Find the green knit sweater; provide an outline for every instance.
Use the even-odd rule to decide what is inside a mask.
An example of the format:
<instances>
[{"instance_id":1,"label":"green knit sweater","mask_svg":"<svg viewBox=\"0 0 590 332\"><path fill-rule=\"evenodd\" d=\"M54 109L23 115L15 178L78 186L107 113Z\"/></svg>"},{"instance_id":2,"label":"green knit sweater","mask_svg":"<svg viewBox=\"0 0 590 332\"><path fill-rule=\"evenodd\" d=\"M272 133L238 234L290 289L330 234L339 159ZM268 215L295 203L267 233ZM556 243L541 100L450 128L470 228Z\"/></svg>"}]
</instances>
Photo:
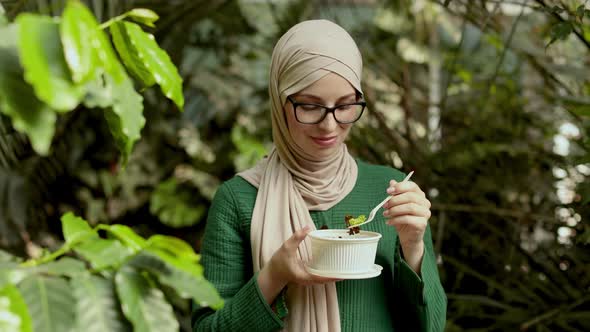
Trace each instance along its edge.
<instances>
[{"instance_id":1,"label":"green knit sweater","mask_svg":"<svg viewBox=\"0 0 590 332\"><path fill-rule=\"evenodd\" d=\"M256 197L257 189L240 177L235 177L224 183L218 190L209 212L201 253L206 278L213 283L225 300L225 306L217 311L195 306L192 318L193 331L274 331L285 327L278 310L266 303L258 286L252 266L250 239L251 218ZM407 265L401 256L395 228L385 224L383 217L379 212L373 222L363 226L364 230L380 232L383 236L378 245L376 263L383 267L382 274L376 278L338 281L336 285L342 331L443 331L446 318L446 296L439 280L430 228L425 233L425 251L419 276ZM402 172L386 167L370 165L358 160L358 177L353 191L334 207L324 211L310 211L311 216L317 229L326 224L331 229L344 228L344 216L366 214L384 198L390 178L400 182L403 178ZM284 299L280 297L275 302L284 303Z\"/></svg>"}]
</instances>

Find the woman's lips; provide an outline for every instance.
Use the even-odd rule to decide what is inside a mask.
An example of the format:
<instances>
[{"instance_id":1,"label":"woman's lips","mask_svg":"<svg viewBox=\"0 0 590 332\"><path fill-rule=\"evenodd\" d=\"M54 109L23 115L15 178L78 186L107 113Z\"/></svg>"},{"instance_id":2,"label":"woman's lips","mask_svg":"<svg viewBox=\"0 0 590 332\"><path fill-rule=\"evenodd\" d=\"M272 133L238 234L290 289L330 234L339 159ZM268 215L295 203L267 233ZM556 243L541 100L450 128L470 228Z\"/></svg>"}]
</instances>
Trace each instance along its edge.
<instances>
[{"instance_id":1,"label":"woman's lips","mask_svg":"<svg viewBox=\"0 0 590 332\"><path fill-rule=\"evenodd\" d=\"M329 147L334 145L337 141L337 136L333 136L331 137L312 137L312 140L318 145L324 147Z\"/></svg>"}]
</instances>

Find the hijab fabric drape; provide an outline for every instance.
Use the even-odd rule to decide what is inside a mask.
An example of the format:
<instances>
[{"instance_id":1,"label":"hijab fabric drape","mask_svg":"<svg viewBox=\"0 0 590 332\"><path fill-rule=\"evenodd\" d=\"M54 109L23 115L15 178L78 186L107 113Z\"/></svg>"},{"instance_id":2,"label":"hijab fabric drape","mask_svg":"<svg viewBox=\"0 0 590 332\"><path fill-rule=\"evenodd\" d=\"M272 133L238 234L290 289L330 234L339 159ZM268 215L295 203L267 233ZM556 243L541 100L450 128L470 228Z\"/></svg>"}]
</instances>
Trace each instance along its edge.
<instances>
[{"instance_id":1,"label":"hijab fabric drape","mask_svg":"<svg viewBox=\"0 0 590 332\"><path fill-rule=\"evenodd\" d=\"M357 166L344 144L333 154L327 158L321 159L304 151L292 140L287 124L284 107L288 96L298 92L330 73L335 73L346 79L358 92L362 93L360 82L362 67L361 55L351 36L341 27L327 20L310 20L295 25L280 38L273 51L269 84L274 147L268 156L259 162L255 167L238 174L259 189L253 211L250 235L254 272L259 271L270 259L276 250L296 231L306 226L316 229L308 210L325 210L335 205L352 190L357 178ZM286 319L286 331L340 331L340 318L335 283L308 286L288 285L287 302L289 313ZM311 258L311 248L308 238L298 248L298 255L306 262Z\"/></svg>"}]
</instances>

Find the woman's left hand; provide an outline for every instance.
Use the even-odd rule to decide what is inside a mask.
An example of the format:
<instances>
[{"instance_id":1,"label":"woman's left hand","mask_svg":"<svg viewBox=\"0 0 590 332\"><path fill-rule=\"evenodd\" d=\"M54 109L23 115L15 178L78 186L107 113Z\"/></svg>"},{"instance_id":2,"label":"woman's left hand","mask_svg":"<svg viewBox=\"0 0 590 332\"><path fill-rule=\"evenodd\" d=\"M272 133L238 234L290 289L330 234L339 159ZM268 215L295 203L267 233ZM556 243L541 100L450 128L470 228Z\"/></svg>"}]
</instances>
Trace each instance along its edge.
<instances>
[{"instance_id":1,"label":"woman's left hand","mask_svg":"<svg viewBox=\"0 0 590 332\"><path fill-rule=\"evenodd\" d=\"M409 266L417 273L420 274L420 267L424 250L424 243L423 239L428 220L431 215L430 209L431 205L425 194L416 183L409 181L399 183L391 179L387 193L393 197L383 206L384 210L383 216L387 219L387 224L394 226L396 228L404 257Z\"/></svg>"}]
</instances>

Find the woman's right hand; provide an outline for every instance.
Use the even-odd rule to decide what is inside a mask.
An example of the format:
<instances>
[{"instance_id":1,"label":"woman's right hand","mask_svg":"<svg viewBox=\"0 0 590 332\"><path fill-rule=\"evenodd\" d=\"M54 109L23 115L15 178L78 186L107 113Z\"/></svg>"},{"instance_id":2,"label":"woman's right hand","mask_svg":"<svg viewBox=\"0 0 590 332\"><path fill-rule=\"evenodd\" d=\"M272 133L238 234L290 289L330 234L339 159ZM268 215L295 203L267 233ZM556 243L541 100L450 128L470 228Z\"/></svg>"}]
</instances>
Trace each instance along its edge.
<instances>
[{"instance_id":1,"label":"woman's right hand","mask_svg":"<svg viewBox=\"0 0 590 332\"><path fill-rule=\"evenodd\" d=\"M273 255L269 262L263 267L259 274L258 279L259 286L268 303L272 303L276 297L287 284L292 283L303 285L310 285L338 281L342 279L321 277L308 273L304 267L304 263L297 255L297 249L311 229L307 226L295 232L289 239L288 238Z\"/></svg>"}]
</instances>

